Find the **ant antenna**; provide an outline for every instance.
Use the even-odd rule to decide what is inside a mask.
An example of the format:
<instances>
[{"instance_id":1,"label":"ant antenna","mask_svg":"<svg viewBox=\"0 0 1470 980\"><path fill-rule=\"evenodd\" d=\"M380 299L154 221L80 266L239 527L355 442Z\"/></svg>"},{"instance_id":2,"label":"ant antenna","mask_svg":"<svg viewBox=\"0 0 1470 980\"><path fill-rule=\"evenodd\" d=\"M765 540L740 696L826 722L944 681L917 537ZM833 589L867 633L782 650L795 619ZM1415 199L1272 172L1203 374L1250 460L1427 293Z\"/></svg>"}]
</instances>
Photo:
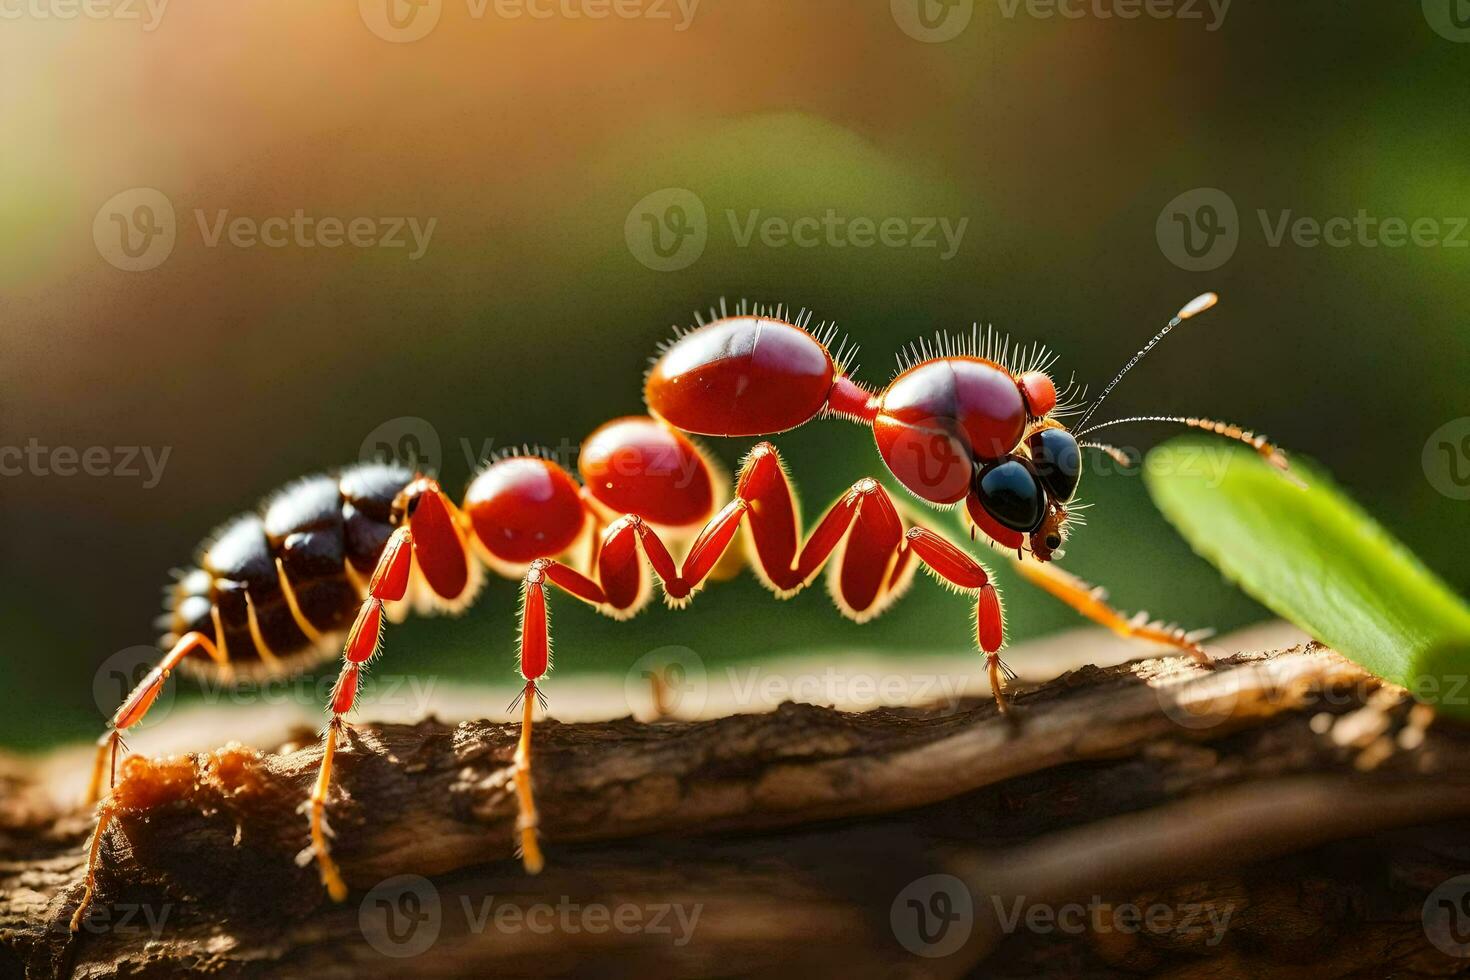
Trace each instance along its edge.
<instances>
[{"instance_id":1,"label":"ant antenna","mask_svg":"<svg viewBox=\"0 0 1470 980\"><path fill-rule=\"evenodd\" d=\"M1091 449L1103 452L1121 466L1130 469L1134 464L1133 460L1124 450L1109 444L1093 441L1082 441L1078 443L1080 449Z\"/></svg>"},{"instance_id":2,"label":"ant antenna","mask_svg":"<svg viewBox=\"0 0 1470 980\"><path fill-rule=\"evenodd\" d=\"M1251 448L1267 462L1285 475L1294 484L1305 490L1306 485L1292 475L1286 455L1282 450L1264 436L1230 423L1199 417L1165 416L1132 416L1098 424L1076 434L1078 438L1099 430L1127 423L1148 422L1178 424L1212 433L1243 444ZM1101 446L1090 443L1078 443L1095 449Z\"/></svg>"},{"instance_id":3,"label":"ant antenna","mask_svg":"<svg viewBox=\"0 0 1470 980\"><path fill-rule=\"evenodd\" d=\"M1185 321L1214 307L1220 299L1215 292L1207 292L1190 301L1145 345L1124 366L1106 387L1078 422L1074 428L1080 430L1109 394L1129 371L1140 361L1166 336L1176 327Z\"/></svg>"}]
</instances>

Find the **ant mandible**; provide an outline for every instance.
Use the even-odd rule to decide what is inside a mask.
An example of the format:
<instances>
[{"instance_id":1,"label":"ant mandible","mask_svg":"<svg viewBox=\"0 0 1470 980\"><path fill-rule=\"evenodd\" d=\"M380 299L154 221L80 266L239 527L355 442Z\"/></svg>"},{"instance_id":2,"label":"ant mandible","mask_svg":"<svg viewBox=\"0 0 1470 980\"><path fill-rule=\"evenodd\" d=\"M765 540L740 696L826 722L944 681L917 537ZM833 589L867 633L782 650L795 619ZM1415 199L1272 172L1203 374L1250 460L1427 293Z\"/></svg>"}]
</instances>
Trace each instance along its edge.
<instances>
[{"instance_id":1,"label":"ant mandible","mask_svg":"<svg viewBox=\"0 0 1470 980\"><path fill-rule=\"evenodd\" d=\"M172 589L164 658L125 699L100 742L89 794L96 801L110 769L114 780L122 734L141 720L176 667L222 678L293 673L334 654L346 630L318 777L308 802L310 843L301 857L317 861L324 886L337 901L349 890L329 852L326 813L335 756L365 666L379 650L384 620L401 621L411 606L423 612L460 612L474 600L484 567L522 582L519 655L522 719L512 774L519 807L517 831L524 868L533 874L543 867L531 777L532 722L550 660L547 591L553 587L620 619L632 616L651 598L650 566L671 605L683 605L705 584L744 526L750 565L778 597L794 596L828 564L830 592L843 615L860 622L876 616L904 592L918 564L975 602L975 632L998 707L1006 712L1003 608L986 566L923 522L873 478L861 478L831 506L804 539L796 495L774 445L760 441L743 460L729 501L722 504L716 465L689 436L763 437L789 430L820 416L838 416L871 428L885 467L913 496L937 508L963 506L972 534L1009 553L1023 577L1114 632L1187 651L1208 663L1193 633L1123 615L1105 603L1102 592L1053 566L1076 519L1081 449L1099 450L1126 464L1120 449L1080 438L1104 428L1134 422L1173 422L1244 442L1283 471L1286 457L1265 438L1231 425L1197 417L1137 416L1084 427L1112 388L1172 329L1217 303L1211 292L1189 303L1124 366L1071 430L1059 420L1081 406L1061 403L1041 347L1023 349L990 334L918 344L893 380L878 393L853 380L829 330L813 332L805 312L787 321L784 308L719 311L663 348L645 380L647 416L614 419L581 444L580 483L553 461L529 452L494 459L474 477L458 509L433 478L394 464L367 463L295 483L219 530ZM104 800L90 847L86 892L72 924L78 924L93 893L101 840L113 813Z\"/></svg>"}]
</instances>

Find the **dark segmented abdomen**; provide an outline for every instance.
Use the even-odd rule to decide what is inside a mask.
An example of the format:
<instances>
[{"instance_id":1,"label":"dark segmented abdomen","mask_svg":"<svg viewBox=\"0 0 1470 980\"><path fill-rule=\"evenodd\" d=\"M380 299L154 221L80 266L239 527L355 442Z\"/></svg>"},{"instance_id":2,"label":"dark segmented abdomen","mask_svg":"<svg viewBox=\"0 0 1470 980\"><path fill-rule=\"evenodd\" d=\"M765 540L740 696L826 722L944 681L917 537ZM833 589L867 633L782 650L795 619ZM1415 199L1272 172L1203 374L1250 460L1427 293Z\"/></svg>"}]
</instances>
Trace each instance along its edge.
<instances>
[{"instance_id":1,"label":"dark segmented abdomen","mask_svg":"<svg viewBox=\"0 0 1470 980\"><path fill-rule=\"evenodd\" d=\"M416 477L411 470L392 464L367 463L353 466L334 476L318 475L291 484L270 497L257 513L246 513L227 523L200 551L196 566L183 574L174 588L168 633L160 642L167 648L181 635L194 629L215 640L240 674L293 670L303 661L333 654L336 647L323 639L349 627L361 601L360 585L371 573L393 528L392 502L399 492ZM187 660L191 667L211 670L203 657Z\"/></svg>"}]
</instances>

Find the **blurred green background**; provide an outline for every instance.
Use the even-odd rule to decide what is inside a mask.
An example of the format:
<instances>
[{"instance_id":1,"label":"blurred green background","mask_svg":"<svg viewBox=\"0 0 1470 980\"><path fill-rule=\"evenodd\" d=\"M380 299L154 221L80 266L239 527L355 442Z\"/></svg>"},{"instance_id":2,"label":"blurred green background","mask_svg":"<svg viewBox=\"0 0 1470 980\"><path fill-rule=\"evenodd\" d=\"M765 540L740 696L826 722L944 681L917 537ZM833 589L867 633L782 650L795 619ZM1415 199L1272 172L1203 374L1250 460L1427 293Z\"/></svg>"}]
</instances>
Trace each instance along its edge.
<instances>
[{"instance_id":1,"label":"blurred green background","mask_svg":"<svg viewBox=\"0 0 1470 980\"><path fill-rule=\"evenodd\" d=\"M1464 501L1437 491L1420 458L1432 431L1465 413L1467 248L1271 245L1257 213L1443 220L1470 215L1470 134L1461 93L1470 50L1432 3L1236 2L1220 23L1205 3L1189 5L1204 19L1102 17L1090 0L1079 18L1040 17L1002 0L703 0L687 23L676 4L647 2L640 17L567 16L599 7L567 0L545 19L441 0L411 14L439 19L423 38L393 40L375 0L309 5L286 0L168 7L157 21L36 15L40 0L0 26L0 339L0 446L169 448L163 478L9 473L0 480L0 638L10 709L0 713L0 744L31 748L100 731L92 677L111 653L153 640L159 588L215 525L296 476L357 459L370 432L401 416L427 419L443 444L442 478L456 496L473 468L461 446L574 443L607 418L640 411L640 378L655 344L721 296L810 306L862 345L860 378L882 384L898 349L919 335L986 322L1061 353L1057 371L1099 387L1182 302L1210 288L1224 305L1162 346L1111 399L1105 418L1132 410L1212 414L1254 426L1325 464L1454 587L1470 592ZM683 643L713 663L795 651L959 651L970 643L967 604L924 580L882 620L860 628L839 618L821 587L779 606L746 574L677 614L658 607L623 625L556 599L557 670L621 673L651 648ZM1110 589L1122 606L1227 630L1265 615L1189 552L1152 508L1136 476L1086 477L1081 491L1095 506L1065 565ZM390 632L386 665L455 679L510 680L517 588L498 579L463 620L415 620ZM436 219L428 249L207 246L196 217L293 215ZM844 218L968 218L959 249L740 243L730 219L821 217L830 209ZM818 422L778 439L812 517L849 483L879 466L869 435L843 422ZM140 186L162 192L177 214L177 239L165 262L137 273L110 265L92 227L113 195ZM1238 209L1239 249L1210 271L1180 269L1155 230L1171 201L1194 188L1220 188ZM673 272L649 268L624 230L638 202L666 187L690 190L707 211L707 245L695 261ZM1015 642L1078 623L1065 609L1025 588L996 560ZM941 34L969 17L951 40L915 39L917 1ZM1171 433L1132 428L1116 439L1143 449ZM714 447L732 467L747 444Z\"/></svg>"}]
</instances>

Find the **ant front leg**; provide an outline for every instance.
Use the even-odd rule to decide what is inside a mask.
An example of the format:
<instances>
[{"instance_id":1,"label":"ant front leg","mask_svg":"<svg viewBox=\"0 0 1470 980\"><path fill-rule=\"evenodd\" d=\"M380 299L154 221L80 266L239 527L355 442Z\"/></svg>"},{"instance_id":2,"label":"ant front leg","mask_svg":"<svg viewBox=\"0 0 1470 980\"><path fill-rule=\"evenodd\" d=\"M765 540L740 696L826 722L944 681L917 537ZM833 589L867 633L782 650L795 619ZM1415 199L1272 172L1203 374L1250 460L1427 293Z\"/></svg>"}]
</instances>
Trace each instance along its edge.
<instances>
[{"instance_id":1,"label":"ant front leg","mask_svg":"<svg viewBox=\"0 0 1470 980\"><path fill-rule=\"evenodd\" d=\"M755 447L743 467L737 489L738 496L747 500L751 516L751 536L761 574L778 595L789 595L803 588L829 560L833 562L829 589L844 615L861 623L878 615L901 594L911 577L916 557L943 581L976 597L976 642L987 658L987 669L999 710L1009 710L1003 692L1003 677L1009 673L998 654L1004 643L1003 613L999 597L984 566L935 532L917 526L904 531L904 523L889 493L871 477L859 480L827 511L803 544L798 541L799 518L788 478L774 448L765 442Z\"/></svg>"},{"instance_id":2,"label":"ant front leg","mask_svg":"<svg viewBox=\"0 0 1470 980\"><path fill-rule=\"evenodd\" d=\"M1094 587L1050 562L1044 563L1032 559L1012 560L1012 564L1016 571L1029 582L1065 603L1083 616L1121 636L1169 646L1188 653L1203 665L1211 665L1211 659L1197 640L1208 635L1207 631L1188 632L1179 627L1149 621L1143 612L1129 618L1107 603L1105 589Z\"/></svg>"},{"instance_id":3,"label":"ant front leg","mask_svg":"<svg viewBox=\"0 0 1470 980\"><path fill-rule=\"evenodd\" d=\"M1000 658L999 653L1005 642L1003 606L985 567L958 547L933 531L920 527L913 527L907 533L907 543L936 577L976 597L976 642L987 658L987 671L997 705L1002 713L1007 713L1009 709L1003 692L1004 680L1015 676Z\"/></svg>"}]
</instances>

